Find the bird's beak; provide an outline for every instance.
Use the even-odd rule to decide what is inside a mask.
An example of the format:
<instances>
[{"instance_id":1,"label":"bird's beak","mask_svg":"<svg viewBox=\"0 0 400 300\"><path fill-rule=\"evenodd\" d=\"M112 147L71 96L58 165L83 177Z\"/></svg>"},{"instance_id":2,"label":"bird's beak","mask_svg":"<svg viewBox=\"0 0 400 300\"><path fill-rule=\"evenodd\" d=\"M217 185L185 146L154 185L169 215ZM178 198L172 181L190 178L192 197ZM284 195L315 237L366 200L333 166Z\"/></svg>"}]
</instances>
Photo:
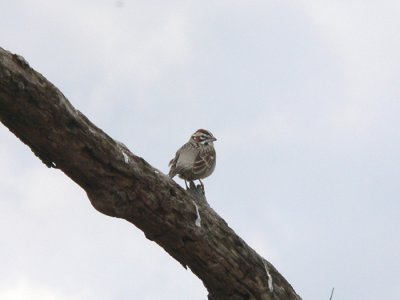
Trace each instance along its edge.
<instances>
[{"instance_id":1,"label":"bird's beak","mask_svg":"<svg viewBox=\"0 0 400 300\"><path fill-rule=\"evenodd\" d=\"M213 138L212 136L211 141L217 141L217 140L214 136Z\"/></svg>"}]
</instances>

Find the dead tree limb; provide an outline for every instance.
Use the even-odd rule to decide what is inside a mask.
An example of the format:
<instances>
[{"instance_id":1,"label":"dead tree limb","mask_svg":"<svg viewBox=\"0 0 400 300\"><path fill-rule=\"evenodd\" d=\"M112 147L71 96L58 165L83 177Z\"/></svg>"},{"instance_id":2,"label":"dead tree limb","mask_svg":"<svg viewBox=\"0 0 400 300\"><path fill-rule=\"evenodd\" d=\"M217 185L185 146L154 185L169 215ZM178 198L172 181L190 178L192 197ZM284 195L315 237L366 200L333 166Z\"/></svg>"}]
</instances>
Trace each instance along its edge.
<instances>
[{"instance_id":1,"label":"dead tree limb","mask_svg":"<svg viewBox=\"0 0 400 300\"><path fill-rule=\"evenodd\" d=\"M147 238L157 243L174 258L184 266L188 266L203 282L209 293L209 299L300 299L291 286L279 272L244 242L208 204L183 189L167 176L148 164L144 159L133 154L122 144L113 139L89 121L82 113L75 109L59 90L31 67L23 58L0 48L0 121L39 157L45 165L52 168L58 168L84 189L94 208L106 215L125 219L143 231Z\"/></svg>"}]
</instances>

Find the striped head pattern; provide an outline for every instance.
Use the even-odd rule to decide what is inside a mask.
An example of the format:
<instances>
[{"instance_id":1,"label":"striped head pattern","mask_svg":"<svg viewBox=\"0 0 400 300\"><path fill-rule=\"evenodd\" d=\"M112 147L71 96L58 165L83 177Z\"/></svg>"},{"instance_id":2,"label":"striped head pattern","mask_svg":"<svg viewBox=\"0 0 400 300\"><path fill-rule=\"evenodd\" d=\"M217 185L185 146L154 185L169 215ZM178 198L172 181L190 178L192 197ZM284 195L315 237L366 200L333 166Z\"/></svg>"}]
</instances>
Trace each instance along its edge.
<instances>
[{"instance_id":1,"label":"striped head pattern","mask_svg":"<svg viewBox=\"0 0 400 300\"><path fill-rule=\"evenodd\" d=\"M217 140L210 131L203 129L199 129L191 136L190 141L194 142L198 144L207 145Z\"/></svg>"}]
</instances>

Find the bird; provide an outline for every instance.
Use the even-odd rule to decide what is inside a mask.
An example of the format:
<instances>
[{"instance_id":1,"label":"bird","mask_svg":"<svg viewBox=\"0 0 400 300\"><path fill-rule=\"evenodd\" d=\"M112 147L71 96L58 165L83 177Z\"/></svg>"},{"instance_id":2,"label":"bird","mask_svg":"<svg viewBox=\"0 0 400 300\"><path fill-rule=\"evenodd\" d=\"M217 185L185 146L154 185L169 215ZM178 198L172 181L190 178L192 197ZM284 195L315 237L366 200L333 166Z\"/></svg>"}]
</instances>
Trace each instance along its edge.
<instances>
[{"instance_id":1,"label":"bird","mask_svg":"<svg viewBox=\"0 0 400 300\"><path fill-rule=\"evenodd\" d=\"M186 188L188 189L187 181L191 182L198 179L204 191L204 186L201 180L211 175L215 169L216 163L216 153L213 142L217 140L210 131L203 129L199 129L191 135L189 141L179 148L174 158L169 163L170 170L169 171L169 177L172 178L177 175L185 181Z\"/></svg>"}]
</instances>

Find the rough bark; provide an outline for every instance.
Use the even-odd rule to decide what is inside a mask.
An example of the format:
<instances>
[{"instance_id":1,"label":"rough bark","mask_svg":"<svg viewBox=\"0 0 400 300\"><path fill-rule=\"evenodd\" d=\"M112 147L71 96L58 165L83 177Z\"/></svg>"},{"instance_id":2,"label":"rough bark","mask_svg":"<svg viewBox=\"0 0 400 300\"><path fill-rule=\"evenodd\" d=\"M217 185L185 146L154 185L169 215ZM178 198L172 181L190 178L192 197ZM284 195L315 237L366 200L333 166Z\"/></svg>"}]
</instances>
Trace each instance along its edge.
<instances>
[{"instance_id":1,"label":"rough bark","mask_svg":"<svg viewBox=\"0 0 400 300\"><path fill-rule=\"evenodd\" d=\"M89 121L82 113L75 109L57 88L29 66L27 62L20 56L12 54L0 47L0 121L23 142L28 145L33 152L46 166L59 169L84 189L94 208L106 215L125 219L143 231L147 238L157 243L184 266L188 266L203 282L209 293L209 299L300 299L291 286L277 270L245 243L207 203L200 190L193 187L187 192L167 176L148 164L144 159L133 154L122 144L113 139ZM197 216L197 208L202 221Z\"/></svg>"}]
</instances>

